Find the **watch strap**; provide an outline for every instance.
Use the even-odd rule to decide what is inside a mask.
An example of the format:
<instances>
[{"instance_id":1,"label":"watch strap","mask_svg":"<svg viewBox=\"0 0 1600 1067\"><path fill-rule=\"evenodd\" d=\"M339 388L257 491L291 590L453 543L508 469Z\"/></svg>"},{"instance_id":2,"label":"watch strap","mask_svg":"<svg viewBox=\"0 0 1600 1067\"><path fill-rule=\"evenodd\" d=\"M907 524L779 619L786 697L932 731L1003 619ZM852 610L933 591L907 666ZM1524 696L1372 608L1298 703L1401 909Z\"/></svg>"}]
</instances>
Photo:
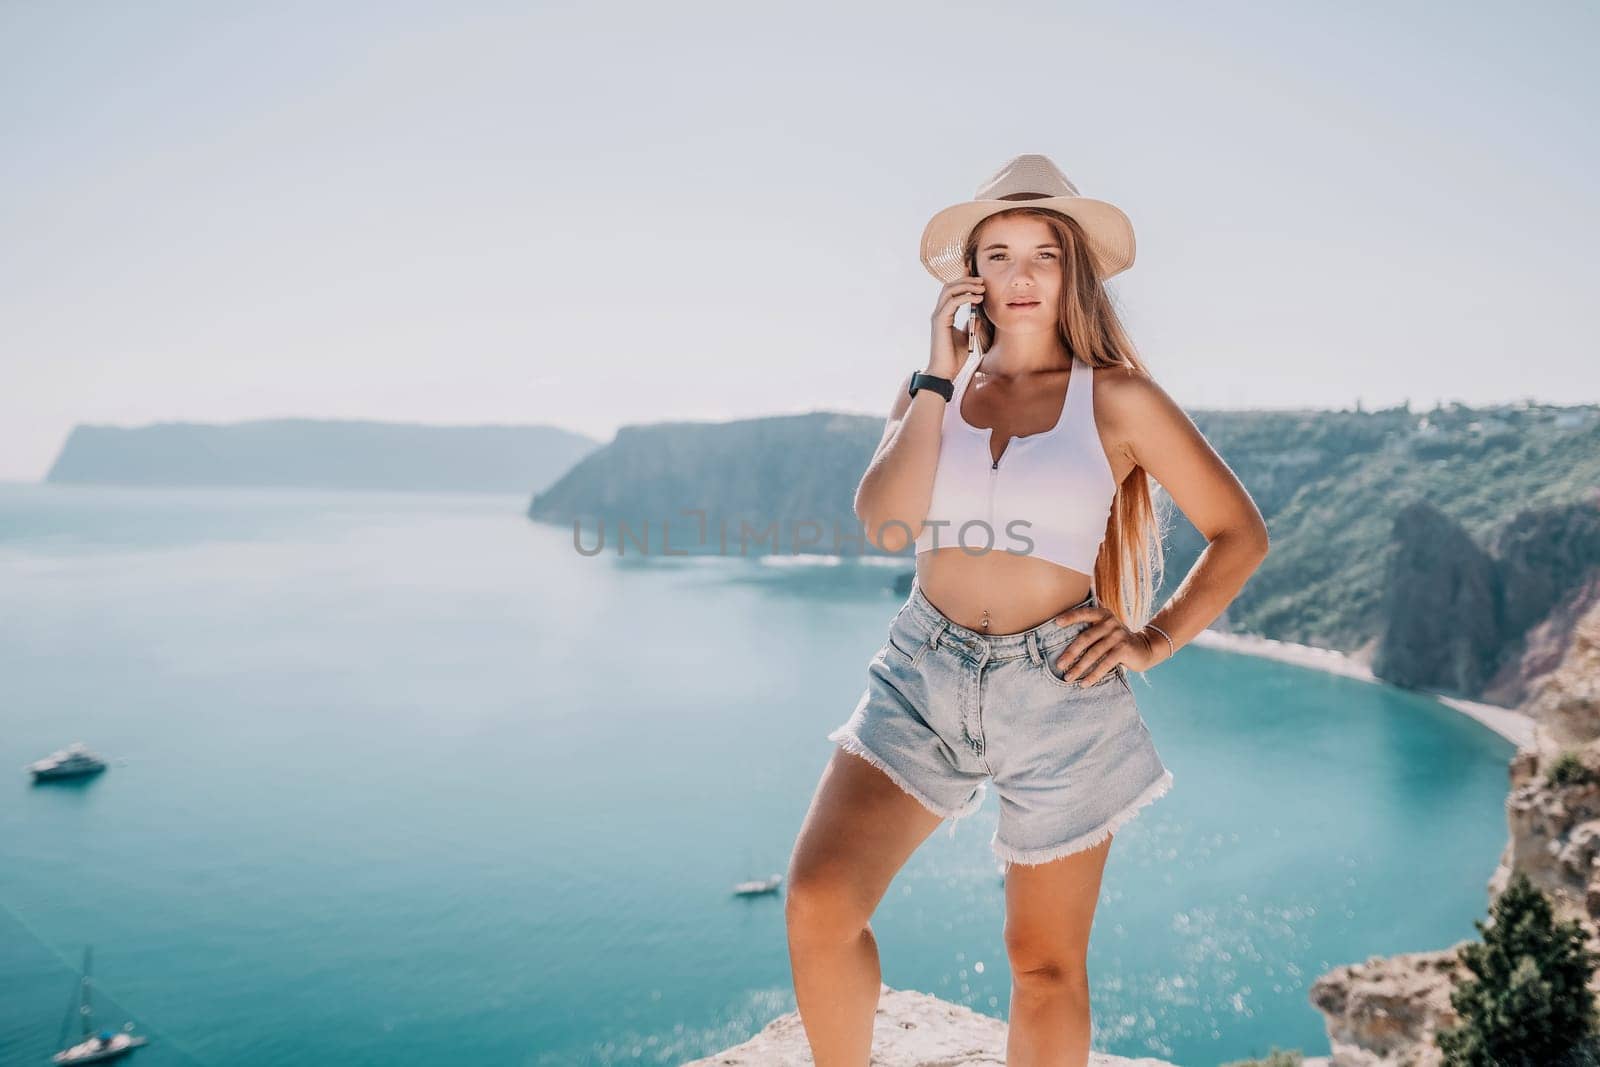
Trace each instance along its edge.
<instances>
[{"instance_id":1,"label":"watch strap","mask_svg":"<svg viewBox=\"0 0 1600 1067\"><path fill-rule=\"evenodd\" d=\"M952 400L954 389L954 384L952 379L937 376L918 371L914 371L910 381L908 394L914 396L919 389L930 389L938 393L947 401Z\"/></svg>"}]
</instances>

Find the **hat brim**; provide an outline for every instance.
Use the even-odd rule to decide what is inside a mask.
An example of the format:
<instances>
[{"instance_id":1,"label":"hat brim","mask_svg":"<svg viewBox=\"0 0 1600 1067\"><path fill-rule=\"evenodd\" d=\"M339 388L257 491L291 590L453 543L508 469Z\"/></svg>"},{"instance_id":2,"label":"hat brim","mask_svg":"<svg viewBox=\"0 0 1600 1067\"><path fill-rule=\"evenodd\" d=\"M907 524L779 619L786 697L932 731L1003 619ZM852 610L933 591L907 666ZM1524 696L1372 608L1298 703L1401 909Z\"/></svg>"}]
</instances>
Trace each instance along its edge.
<instances>
[{"instance_id":1,"label":"hat brim","mask_svg":"<svg viewBox=\"0 0 1600 1067\"><path fill-rule=\"evenodd\" d=\"M1132 223L1121 209L1105 201L1079 196L1066 196L1021 200L971 200L947 207L934 215L925 228L921 240L920 257L923 264L933 276L942 282L949 283L967 275L963 254L965 243L973 228L986 218L1000 212L1024 207L1048 209L1072 217L1083 229L1088 238L1091 256L1102 281L1132 266L1136 248Z\"/></svg>"}]
</instances>

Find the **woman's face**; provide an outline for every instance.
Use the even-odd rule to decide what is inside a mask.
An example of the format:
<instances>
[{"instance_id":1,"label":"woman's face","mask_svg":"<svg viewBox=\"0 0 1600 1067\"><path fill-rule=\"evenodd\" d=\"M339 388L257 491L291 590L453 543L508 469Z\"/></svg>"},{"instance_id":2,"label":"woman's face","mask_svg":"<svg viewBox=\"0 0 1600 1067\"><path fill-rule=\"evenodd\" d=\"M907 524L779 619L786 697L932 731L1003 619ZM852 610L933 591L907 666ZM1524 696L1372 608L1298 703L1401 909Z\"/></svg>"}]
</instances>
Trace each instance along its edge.
<instances>
[{"instance_id":1,"label":"woman's face","mask_svg":"<svg viewBox=\"0 0 1600 1067\"><path fill-rule=\"evenodd\" d=\"M1065 253L1050 225L1036 216L994 216L979 225L976 258L978 275L986 282L983 304L985 313L1000 331L1030 332L1056 329L1057 310L1064 278L1063 265Z\"/></svg>"}]
</instances>

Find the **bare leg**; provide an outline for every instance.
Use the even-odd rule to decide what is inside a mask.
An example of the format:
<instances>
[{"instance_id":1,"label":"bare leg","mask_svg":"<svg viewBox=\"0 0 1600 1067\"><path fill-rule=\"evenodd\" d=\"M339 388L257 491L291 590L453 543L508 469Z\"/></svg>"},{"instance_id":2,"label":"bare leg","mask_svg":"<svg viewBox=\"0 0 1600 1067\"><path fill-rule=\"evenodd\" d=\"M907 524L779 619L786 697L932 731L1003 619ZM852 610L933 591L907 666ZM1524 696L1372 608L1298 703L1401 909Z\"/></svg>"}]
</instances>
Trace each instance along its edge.
<instances>
[{"instance_id":1,"label":"bare leg","mask_svg":"<svg viewBox=\"0 0 1600 1067\"><path fill-rule=\"evenodd\" d=\"M1005 878L1006 900L1005 941L1012 971L1012 988L1006 1058L1007 1067L1086 1067L1090 1060L1091 1024L1086 957L1088 942L1111 838L1091 848L1036 866L1009 865Z\"/></svg>"},{"instance_id":2,"label":"bare leg","mask_svg":"<svg viewBox=\"0 0 1600 1067\"><path fill-rule=\"evenodd\" d=\"M881 980L878 952L869 921L892 879L914 851L943 821L865 760L836 748L821 778L800 831L790 863L785 907L789 952L797 1005L816 1067L868 1067L874 1019Z\"/></svg>"}]
</instances>

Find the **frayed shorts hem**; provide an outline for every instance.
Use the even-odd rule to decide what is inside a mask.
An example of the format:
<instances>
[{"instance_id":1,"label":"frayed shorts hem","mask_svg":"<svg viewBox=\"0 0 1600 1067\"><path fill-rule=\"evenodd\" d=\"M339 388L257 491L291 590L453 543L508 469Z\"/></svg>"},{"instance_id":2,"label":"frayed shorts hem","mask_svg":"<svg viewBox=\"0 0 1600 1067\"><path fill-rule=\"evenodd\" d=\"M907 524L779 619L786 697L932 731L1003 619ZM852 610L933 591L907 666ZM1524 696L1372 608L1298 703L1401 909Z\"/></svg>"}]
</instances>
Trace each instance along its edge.
<instances>
[{"instance_id":1,"label":"frayed shorts hem","mask_svg":"<svg viewBox=\"0 0 1600 1067\"><path fill-rule=\"evenodd\" d=\"M1089 849L1104 842L1110 835L1136 816L1140 810L1166 794L1173 784L1173 773L1167 769L1162 775L1119 812L1115 814L1099 827L1058 845L1034 849L1018 849L999 840L998 833L991 839L991 848L997 858L1009 865L1034 866Z\"/></svg>"},{"instance_id":2,"label":"frayed shorts hem","mask_svg":"<svg viewBox=\"0 0 1600 1067\"><path fill-rule=\"evenodd\" d=\"M931 798L911 784L901 773L893 768L877 753L865 745L857 736L842 727L827 735L827 740L835 743L845 751L864 760L885 774L897 787L917 801L927 810L943 819L951 820L950 834L954 836L955 822L974 813L980 808L985 797L986 782L979 782L972 798L963 805L951 808L935 803Z\"/></svg>"}]
</instances>

